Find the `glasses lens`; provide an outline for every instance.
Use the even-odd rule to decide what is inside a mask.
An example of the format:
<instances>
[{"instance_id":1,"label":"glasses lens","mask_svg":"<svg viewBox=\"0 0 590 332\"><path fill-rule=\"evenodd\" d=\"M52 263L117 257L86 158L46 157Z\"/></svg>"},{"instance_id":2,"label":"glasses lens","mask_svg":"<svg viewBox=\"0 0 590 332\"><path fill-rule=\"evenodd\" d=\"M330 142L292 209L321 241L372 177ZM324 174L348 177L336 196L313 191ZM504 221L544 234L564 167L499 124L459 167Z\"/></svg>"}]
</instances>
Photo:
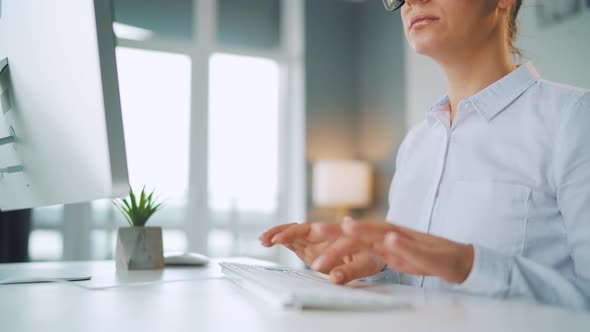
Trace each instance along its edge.
<instances>
[{"instance_id":1,"label":"glasses lens","mask_svg":"<svg viewBox=\"0 0 590 332\"><path fill-rule=\"evenodd\" d=\"M384 5L386 10L391 11L393 11L398 9L406 2L402 0L383 0Z\"/></svg>"}]
</instances>

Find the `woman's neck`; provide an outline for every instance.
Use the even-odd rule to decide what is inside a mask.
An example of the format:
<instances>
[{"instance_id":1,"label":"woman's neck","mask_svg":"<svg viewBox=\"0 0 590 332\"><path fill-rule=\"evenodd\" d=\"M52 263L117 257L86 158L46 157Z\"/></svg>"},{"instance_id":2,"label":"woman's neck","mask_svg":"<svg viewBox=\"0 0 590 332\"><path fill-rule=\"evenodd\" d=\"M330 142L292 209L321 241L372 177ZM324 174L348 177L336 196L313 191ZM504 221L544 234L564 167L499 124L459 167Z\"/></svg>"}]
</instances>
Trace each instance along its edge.
<instances>
[{"instance_id":1,"label":"woman's neck","mask_svg":"<svg viewBox=\"0 0 590 332\"><path fill-rule=\"evenodd\" d=\"M441 65L446 77L451 112L450 117L452 123L457 110L458 103L463 100L467 99L497 81L511 72L516 68L511 55L507 47L498 47L498 45L490 42L487 47L482 48L474 52L464 52L464 54L454 56L454 60L439 62Z\"/></svg>"}]
</instances>

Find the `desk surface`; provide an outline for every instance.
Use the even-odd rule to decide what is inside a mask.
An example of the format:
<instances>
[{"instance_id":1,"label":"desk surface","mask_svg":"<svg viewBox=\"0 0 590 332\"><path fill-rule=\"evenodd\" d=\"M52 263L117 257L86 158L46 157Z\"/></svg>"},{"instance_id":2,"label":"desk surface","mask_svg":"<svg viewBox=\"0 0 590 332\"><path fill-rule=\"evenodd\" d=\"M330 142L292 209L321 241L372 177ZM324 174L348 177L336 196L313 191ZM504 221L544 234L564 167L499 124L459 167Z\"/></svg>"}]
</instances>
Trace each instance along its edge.
<instances>
[{"instance_id":1,"label":"desk surface","mask_svg":"<svg viewBox=\"0 0 590 332\"><path fill-rule=\"evenodd\" d=\"M414 303L414 309L370 311L303 311L287 310L270 306L242 289L232 281L224 278L216 261L204 268L167 268L163 271L117 272L113 262L37 263L0 265L0 272L19 274L41 273L55 269L66 269L78 272L88 272L94 279L80 284L90 287L117 286L103 290L90 290L64 284L0 285L0 330L8 332L51 331L73 332L150 331L238 331L242 332L285 331L365 331L369 332L396 331L536 331L590 331L590 314L566 311L561 309L515 302L500 301L433 292L397 285L386 286L388 290ZM243 263L249 260L237 259Z\"/></svg>"}]
</instances>

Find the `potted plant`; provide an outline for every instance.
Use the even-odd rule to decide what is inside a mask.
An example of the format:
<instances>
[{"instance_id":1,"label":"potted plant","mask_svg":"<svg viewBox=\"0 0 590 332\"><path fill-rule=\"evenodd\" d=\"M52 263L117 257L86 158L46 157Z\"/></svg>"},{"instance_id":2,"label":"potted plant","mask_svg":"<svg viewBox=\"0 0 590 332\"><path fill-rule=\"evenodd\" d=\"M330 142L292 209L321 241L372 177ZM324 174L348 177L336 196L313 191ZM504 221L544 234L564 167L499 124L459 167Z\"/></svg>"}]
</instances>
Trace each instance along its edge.
<instances>
[{"instance_id":1,"label":"potted plant","mask_svg":"<svg viewBox=\"0 0 590 332\"><path fill-rule=\"evenodd\" d=\"M116 248L116 263L117 269L130 270L138 270L161 269L164 267L162 231L161 227L147 227L145 226L151 216L159 210L162 205L153 197L154 191L146 194L144 186L138 198L131 188L128 198L113 200L113 204L119 209L131 227L122 227L118 229Z\"/></svg>"}]
</instances>

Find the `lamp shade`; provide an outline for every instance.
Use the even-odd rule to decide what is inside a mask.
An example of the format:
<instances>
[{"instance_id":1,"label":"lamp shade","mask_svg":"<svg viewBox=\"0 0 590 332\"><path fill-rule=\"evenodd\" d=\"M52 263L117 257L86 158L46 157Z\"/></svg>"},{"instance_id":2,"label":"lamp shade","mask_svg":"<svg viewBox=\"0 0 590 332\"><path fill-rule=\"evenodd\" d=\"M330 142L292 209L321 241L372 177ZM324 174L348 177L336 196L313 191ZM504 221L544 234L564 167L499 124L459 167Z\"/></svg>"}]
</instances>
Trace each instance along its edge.
<instances>
[{"instance_id":1,"label":"lamp shade","mask_svg":"<svg viewBox=\"0 0 590 332\"><path fill-rule=\"evenodd\" d=\"M370 204L371 168L369 164L361 161L345 160L325 160L319 161L313 164L312 189L313 202L315 206L323 207L336 207L359 208L365 207Z\"/></svg>"}]
</instances>

